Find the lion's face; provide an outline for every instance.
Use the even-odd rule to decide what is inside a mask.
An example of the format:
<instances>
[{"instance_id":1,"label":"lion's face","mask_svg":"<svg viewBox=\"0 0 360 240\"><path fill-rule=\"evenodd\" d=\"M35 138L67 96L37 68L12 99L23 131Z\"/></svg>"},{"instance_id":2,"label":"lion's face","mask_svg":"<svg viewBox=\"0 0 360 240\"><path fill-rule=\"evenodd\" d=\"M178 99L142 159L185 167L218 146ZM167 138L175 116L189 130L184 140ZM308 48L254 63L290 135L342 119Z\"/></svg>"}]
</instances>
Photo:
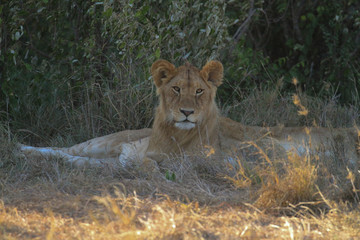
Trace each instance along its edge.
<instances>
[{"instance_id":1,"label":"lion's face","mask_svg":"<svg viewBox=\"0 0 360 240\"><path fill-rule=\"evenodd\" d=\"M216 111L216 106L214 100L217 87L222 83L223 68L220 62L212 61L205 65L201 71L188 63L183 66L176 68L170 63L164 60L158 60L153 64L151 69L154 80L157 87L157 91L160 96L160 108L165 122L176 127L176 128L184 130L189 130L202 123L208 117L210 113Z\"/></svg>"},{"instance_id":2,"label":"lion's face","mask_svg":"<svg viewBox=\"0 0 360 240\"><path fill-rule=\"evenodd\" d=\"M212 101L213 95L213 87L203 80L200 74L199 70L189 65L186 65L179 68L177 74L166 84L159 90L162 98L166 100L163 102L166 112L166 121L174 124L177 128L187 130L195 127L196 124L201 122L204 115Z\"/></svg>"}]
</instances>

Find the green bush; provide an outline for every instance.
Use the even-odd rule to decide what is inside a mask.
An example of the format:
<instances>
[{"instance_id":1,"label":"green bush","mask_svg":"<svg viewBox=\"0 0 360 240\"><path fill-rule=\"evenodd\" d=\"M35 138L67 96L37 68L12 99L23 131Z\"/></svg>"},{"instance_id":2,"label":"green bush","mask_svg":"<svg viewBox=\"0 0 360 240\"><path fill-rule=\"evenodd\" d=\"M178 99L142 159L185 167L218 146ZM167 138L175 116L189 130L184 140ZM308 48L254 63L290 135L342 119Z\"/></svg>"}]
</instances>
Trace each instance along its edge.
<instances>
[{"instance_id":1,"label":"green bush","mask_svg":"<svg viewBox=\"0 0 360 240\"><path fill-rule=\"evenodd\" d=\"M252 11L254 13L250 19L247 29L246 35L239 39L245 43L240 42L241 49L236 52L253 52L255 66L260 62L264 67L250 74L255 77L247 78L247 83L254 79L262 84L284 76L287 86L285 90L291 89L291 82L293 77L297 77L303 90L309 94L321 97L328 97L334 95L340 95L340 102L357 104L359 100L360 74L360 35L360 2L351 0L333 1L329 0L321 1L291 1L287 0L267 1L256 0L258 1L232 1L228 12L229 16L237 16L240 20L238 25L229 29L236 39L236 27L242 26Z\"/></svg>"},{"instance_id":2,"label":"green bush","mask_svg":"<svg viewBox=\"0 0 360 240\"><path fill-rule=\"evenodd\" d=\"M25 128L40 136L47 136L67 132L81 134L83 139L117 130L150 126L152 118L152 107L155 103L154 90L149 77L149 69L153 61L161 57L178 64L187 59L194 63L201 65L211 58L217 58L222 48L226 47L228 22L225 13L225 1L148 1L106 1L102 2L46 0L41 1L28 0L24 1L9 1L0 5L1 21L1 74L2 81L0 106L5 110L2 119L10 121L13 128L18 129Z\"/></svg>"},{"instance_id":3,"label":"green bush","mask_svg":"<svg viewBox=\"0 0 360 240\"><path fill-rule=\"evenodd\" d=\"M297 77L301 90L307 94L327 98L335 96L343 104L358 104L360 68L359 58L360 6L358 1L302 1L278 0L274 1L176 0L106 0L102 1L66 0L10 0L0 4L0 74L1 80L0 103L0 120L10 122L12 129L27 129L30 138L39 141L39 136L63 135L70 132L78 141L118 130L151 126L153 107L156 102L154 90L150 77L149 68L155 59L164 58L178 65L187 60L199 67L212 58L221 60L225 67L225 83L219 90L219 100L222 105L229 105L241 101L255 89L267 89L278 88L279 79L283 79L281 92L294 92L294 87L290 85L292 77Z\"/></svg>"}]
</instances>

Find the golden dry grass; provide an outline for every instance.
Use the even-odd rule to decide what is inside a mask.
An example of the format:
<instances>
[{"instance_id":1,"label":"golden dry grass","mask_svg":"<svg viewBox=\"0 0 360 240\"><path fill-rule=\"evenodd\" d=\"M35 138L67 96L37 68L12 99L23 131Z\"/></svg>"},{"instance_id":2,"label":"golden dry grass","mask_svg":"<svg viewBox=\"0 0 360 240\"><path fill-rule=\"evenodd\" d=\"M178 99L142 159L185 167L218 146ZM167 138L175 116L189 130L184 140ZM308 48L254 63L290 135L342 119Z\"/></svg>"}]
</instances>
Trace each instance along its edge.
<instances>
[{"instance_id":1,"label":"golden dry grass","mask_svg":"<svg viewBox=\"0 0 360 240\"><path fill-rule=\"evenodd\" d=\"M251 207L223 205L209 206L199 206L198 202L185 203L164 197L155 198L142 198L134 196L106 196L79 202L75 201L70 203L71 199L65 198L61 200L70 204L74 212L80 213L82 208L83 215L69 217L66 213L53 211L45 207L51 200L41 209L23 207L15 207L11 204L1 204L0 219L0 235L2 239L135 239L238 239L239 237L247 239L261 238L272 239L358 239L360 232L360 220L359 207L350 211L334 208L327 214L312 215L308 214L301 216L292 217L267 214Z\"/></svg>"}]
</instances>

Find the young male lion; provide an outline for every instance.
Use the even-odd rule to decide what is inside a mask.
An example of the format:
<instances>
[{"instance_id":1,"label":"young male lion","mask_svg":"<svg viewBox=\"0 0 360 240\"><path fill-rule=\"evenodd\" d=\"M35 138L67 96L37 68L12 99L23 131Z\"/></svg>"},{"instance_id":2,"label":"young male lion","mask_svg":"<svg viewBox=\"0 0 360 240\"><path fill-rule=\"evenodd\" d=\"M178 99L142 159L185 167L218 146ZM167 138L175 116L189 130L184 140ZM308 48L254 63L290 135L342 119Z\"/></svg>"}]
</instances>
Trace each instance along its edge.
<instances>
[{"instance_id":1,"label":"young male lion","mask_svg":"<svg viewBox=\"0 0 360 240\"><path fill-rule=\"evenodd\" d=\"M217 61L209 61L201 70L188 63L182 66L177 67L165 60L158 60L151 66L151 72L159 98L159 104L156 109L155 118L152 129L128 130L93 139L68 148L38 148L22 145L21 150L26 154L35 154L60 156L73 163L80 164L85 162L94 163L100 163L108 161L119 161L123 166L127 166L129 162L136 162L140 165L144 165L146 170L149 163L152 167L166 160L171 161L172 155L193 155L210 156L213 161L223 161L233 154L239 154L238 149L243 149L245 142L256 141L258 146L271 146L274 153L286 158L286 152L293 151L302 154L314 151L318 151L325 155L330 154L337 145L341 151L341 159L352 169L358 170L359 157L357 152L358 136L356 129L352 128L346 129L306 128L301 127L291 128L284 128L280 127L266 128L245 126L228 118L220 116L215 100L217 88L222 84L223 74L223 65Z\"/></svg>"}]
</instances>

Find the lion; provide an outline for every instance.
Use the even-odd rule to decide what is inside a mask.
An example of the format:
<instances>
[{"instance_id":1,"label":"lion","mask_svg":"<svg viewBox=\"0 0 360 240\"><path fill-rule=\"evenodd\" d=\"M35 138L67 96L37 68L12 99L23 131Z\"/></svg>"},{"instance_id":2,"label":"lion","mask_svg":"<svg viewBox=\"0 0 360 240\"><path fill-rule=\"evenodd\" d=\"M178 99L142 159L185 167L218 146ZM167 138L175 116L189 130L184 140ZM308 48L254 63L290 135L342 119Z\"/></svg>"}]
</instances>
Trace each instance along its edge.
<instances>
[{"instance_id":1,"label":"lion","mask_svg":"<svg viewBox=\"0 0 360 240\"><path fill-rule=\"evenodd\" d=\"M170 161L172 156L179 155L196 155L209 156L216 161L222 161L226 159L230 159L229 154L243 147L245 142L256 141L263 146L271 145L275 152L286 158L288 151L294 151L301 155L314 151L319 151L327 157L336 146L340 146L342 154L341 158L349 168L357 171L359 162L358 143L359 139L358 131L354 128L331 129L316 127L265 127L247 126L220 115L215 99L217 90L223 81L223 65L218 61L209 61L201 70L188 63L178 67L165 60L158 60L151 65L151 73L159 100L155 113L152 129L128 130L93 139L67 148L39 148L22 145L21 150L25 155L34 154L45 156L59 156L72 163L79 164L89 163L94 164L101 164L107 162L119 162L123 166L129 166L135 162L144 166L144 171L154 169L165 160Z\"/></svg>"}]
</instances>

